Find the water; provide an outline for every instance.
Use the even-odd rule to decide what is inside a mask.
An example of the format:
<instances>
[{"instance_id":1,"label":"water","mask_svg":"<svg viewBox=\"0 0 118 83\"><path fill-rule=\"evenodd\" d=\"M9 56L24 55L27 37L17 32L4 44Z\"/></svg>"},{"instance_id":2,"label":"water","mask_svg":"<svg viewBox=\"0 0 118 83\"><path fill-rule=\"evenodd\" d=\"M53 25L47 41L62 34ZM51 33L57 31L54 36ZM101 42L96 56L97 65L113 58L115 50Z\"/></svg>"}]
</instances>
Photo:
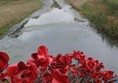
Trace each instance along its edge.
<instances>
[{"instance_id":1,"label":"water","mask_svg":"<svg viewBox=\"0 0 118 83\"><path fill-rule=\"evenodd\" d=\"M46 45L49 49L49 53L55 55L59 53L63 53L61 54L67 53L71 53L75 50L79 50L84 52L87 56L91 56L94 58L99 60L105 64L106 68L107 69L111 69L118 73L118 64L117 66L118 60L117 61L118 53L118 49L117 45L112 45L109 41L105 39L92 28L87 20L83 18L75 11L68 5L65 4L59 0L56 0L60 2L58 3L61 4L62 8L63 9L53 8L49 11L41 14L39 18L33 18L29 20L27 24L25 24L23 29L16 35L15 33L14 36L7 36L0 40L0 50L8 53L10 57L10 64L23 60L24 61L26 61L28 57L29 58L31 54L37 51L38 46L42 45Z\"/></svg>"}]
</instances>

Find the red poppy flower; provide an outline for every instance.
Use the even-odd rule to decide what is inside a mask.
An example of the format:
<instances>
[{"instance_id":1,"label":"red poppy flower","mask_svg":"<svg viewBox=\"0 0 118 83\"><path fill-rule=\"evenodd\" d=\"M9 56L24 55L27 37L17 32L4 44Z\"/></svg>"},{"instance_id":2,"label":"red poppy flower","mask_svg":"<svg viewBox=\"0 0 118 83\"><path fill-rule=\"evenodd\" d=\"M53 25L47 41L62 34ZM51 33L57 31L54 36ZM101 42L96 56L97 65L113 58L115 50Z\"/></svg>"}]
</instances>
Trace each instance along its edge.
<instances>
[{"instance_id":1,"label":"red poppy flower","mask_svg":"<svg viewBox=\"0 0 118 83\"><path fill-rule=\"evenodd\" d=\"M58 68L63 68L71 64L72 62L72 58L68 55L70 54L66 54L63 56L60 54L58 54L54 61L55 67Z\"/></svg>"},{"instance_id":2,"label":"red poppy flower","mask_svg":"<svg viewBox=\"0 0 118 83\"><path fill-rule=\"evenodd\" d=\"M69 83L69 81L74 83L78 82L77 83L85 82L86 83L103 83L103 82L105 83L109 81L111 83L111 81L114 82L112 79L116 77L116 76L113 71L108 71L104 70L103 72L104 65L97 60L94 60L91 56L90 58L86 58L86 55L82 52L78 51L74 51L74 53L72 54L66 54L63 56L60 54L59 54L55 57L51 55L48 54L48 50L46 46L40 46L38 49L37 53L34 53L32 54L30 60L29 58L26 65L24 62L20 62L16 64L10 65L8 67L8 62L9 58L7 54L3 52L0 52L0 82L5 81L9 75L11 82L9 83L33 83L35 80L35 83ZM4 73L1 72L7 67L6 72ZM75 61L79 62L77 63L77 65ZM73 64L72 62L73 60ZM38 71L39 70L41 71Z\"/></svg>"},{"instance_id":3,"label":"red poppy flower","mask_svg":"<svg viewBox=\"0 0 118 83\"><path fill-rule=\"evenodd\" d=\"M70 70L72 75L75 76L79 73L77 72L80 72L78 68L79 68L77 65L73 64L74 65L70 65L69 70Z\"/></svg>"},{"instance_id":4,"label":"red poppy flower","mask_svg":"<svg viewBox=\"0 0 118 83\"><path fill-rule=\"evenodd\" d=\"M68 55L70 54L65 54L65 55L60 57L60 62L66 65L70 65L72 62L72 58Z\"/></svg>"},{"instance_id":5,"label":"red poppy flower","mask_svg":"<svg viewBox=\"0 0 118 83\"><path fill-rule=\"evenodd\" d=\"M53 60L52 56L48 54L48 50L46 46L41 46L38 48L38 52L36 53L34 53L32 54L30 59L28 59L28 63L31 62L35 63L37 66L38 68L39 66L40 70L45 70L49 64L49 62L50 64Z\"/></svg>"},{"instance_id":6,"label":"red poppy flower","mask_svg":"<svg viewBox=\"0 0 118 83\"><path fill-rule=\"evenodd\" d=\"M101 72L100 71L98 72L93 72L91 75L92 78L97 79L100 77L101 77Z\"/></svg>"},{"instance_id":7,"label":"red poppy flower","mask_svg":"<svg viewBox=\"0 0 118 83\"><path fill-rule=\"evenodd\" d=\"M80 64L83 65L85 62L86 56L83 52L77 51L78 52L74 51L73 56L73 58L77 59Z\"/></svg>"},{"instance_id":8,"label":"red poppy flower","mask_svg":"<svg viewBox=\"0 0 118 83\"><path fill-rule=\"evenodd\" d=\"M0 83L3 82L5 82L6 81L8 77L7 73L0 73Z\"/></svg>"},{"instance_id":9,"label":"red poppy flower","mask_svg":"<svg viewBox=\"0 0 118 83\"><path fill-rule=\"evenodd\" d=\"M103 79L106 83L109 79L110 80L115 77L113 76L114 72L110 70L108 71L103 71L102 74L103 78L102 81Z\"/></svg>"},{"instance_id":10,"label":"red poppy flower","mask_svg":"<svg viewBox=\"0 0 118 83\"><path fill-rule=\"evenodd\" d=\"M0 52L0 72L2 72L8 65L9 58L7 54L3 52Z\"/></svg>"},{"instance_id":11,"label":"red poppy flower","mask_svg":"<svg viewBox=\"0 0 118 83\"><path fill-rule=\"evenodd\" d=\"M38 71L36 65L33 63L31 63L27 64L27 65L22 62L19 62L19 63L9 66L8 65L7 72L8 76L12 77L11 78L11 82L14 83L33 83L37 77L38 73Z\"/></svg>"},{"instance_id":12,"label":"red poppy flower","mask_svg":"<svg viewBox=\"0 0 118 83\"><path fill-rule=\"evenodd\" d=\"M45 83L47 83L52 82L53 78L52 74L48 72L47 72L43 75L43 79Z\"/></svg>"},{"instance_id":13,"label":"red poppy flower","mask_svg":"<svg viewBox=\"0 0 118 83\"><path fill-rule=\"evenodd\" d=\"M67 75L65 74L61 74L59 71L55 70L54 70L50 73L54 76L53 77L52 83L69 83L69 80Z\"/></svg>"},{"instance_id":14,"label":"red poppy flower","mask_svg":"<svg viewBox=\"0 0 118 83\"><path fill-rule=\"evenodd\" d=\"M96 62L92 59L94 58L89 57L91 58L88 58L87 62L86 60L86 65L90 71L93 71L96 67Z\"/></svg>"}]
</instances>

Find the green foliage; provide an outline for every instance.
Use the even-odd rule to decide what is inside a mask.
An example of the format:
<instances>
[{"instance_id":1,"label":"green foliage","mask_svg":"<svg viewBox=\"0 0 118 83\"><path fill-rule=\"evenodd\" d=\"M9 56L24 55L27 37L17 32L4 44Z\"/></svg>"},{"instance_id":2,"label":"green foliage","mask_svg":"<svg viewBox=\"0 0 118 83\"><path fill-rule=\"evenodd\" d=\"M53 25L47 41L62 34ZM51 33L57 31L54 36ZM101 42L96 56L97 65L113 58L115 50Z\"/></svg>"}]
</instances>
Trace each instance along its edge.
<instances>
[{"instance_id":1,"label":"green foliage","mask_svg":"<svg viewBox=\"0 0 118 83\"><path fill-rule=\"evenodd\" d=\"M0 35L2 35L7 32L8 32L8 29L6 28L1 28L0 31Z\"/></svg>"},{"instance_id":2,"label":"green foliage","mask_svg":"<svg viewBox=\"0 0 118 83\"><path fill-rule=\"evenodd\" d=\"M107 5L109 13L112 15L114 15L118 17L118 0L108 0L104 3Z\"/></svg>"},{"instance_id":3,"label":"green foliage","mask_svg":"<svg viewBox=\"0 0 118 83\"><path fill-rule=\"evenodd\" d=\"M118 38L118 0L89 0L83 4L80 9L82 15L83 15L89 19L87 20L89 20L94 24L96 28L100 30L105 32L106 33L110 36L114 38Z\"/></svg>"}]
</instances>

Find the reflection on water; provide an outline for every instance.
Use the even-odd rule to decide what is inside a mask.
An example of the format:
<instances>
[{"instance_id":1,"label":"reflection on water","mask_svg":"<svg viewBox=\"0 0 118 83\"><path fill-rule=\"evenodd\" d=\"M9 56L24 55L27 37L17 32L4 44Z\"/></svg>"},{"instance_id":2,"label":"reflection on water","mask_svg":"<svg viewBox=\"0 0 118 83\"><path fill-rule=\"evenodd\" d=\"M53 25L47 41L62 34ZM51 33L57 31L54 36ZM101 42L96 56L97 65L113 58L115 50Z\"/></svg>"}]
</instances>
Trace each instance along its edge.
<instances>
[{"instance_id":1,"label":"reflection on water","mask_svg":"<svg viewBox=\"0 0 118 83\"><path fill-rule=\"evenodd\" d=\"M35 19L33 18L30 20L28 22L19 34L20 35L16 38L7 37L7 35L4 39L0 40L0 50L8 53L11 59L10 63L13 63L21 60L25 60L29 57L31 53L36 52L39 45L45 45L49 48L49 52L55 55L60 52L60 53L64 53L63 54L68 52L70 53L74 51L72 50L80 50L82 51L89 56L91 56L95 58L96 59L98 59L105 64L107 69L112 69L118 73L118 65L116 65L118 62L117 58L118 54L118 48L117 46L113 46L111 47L107 41L102 39L101 35L100 35L94 30L88 26L89 24L89 22L81 17L79 17L81 21L76 21L74 20L75 18L73 14L73 12L69 7L65 7L61 9L59 9L55 8L51 11L41 15L39 18Z\"/></svg>"},{"instance_id":2,"label":"reflection on water","mask_svg":"<svg viewBox=\"0 0 118 83\"><path fill-rule=\"evenodd\" d=\"M63 22L67 21L65 22L70 21L74 21L74 17L68 13L63 9L54 8L53 11L51 11L40 16L40 18L36 19L31 19L25 26L25 27L33 25L43 25L53 23Z\"/></svg>"}]
</instances>

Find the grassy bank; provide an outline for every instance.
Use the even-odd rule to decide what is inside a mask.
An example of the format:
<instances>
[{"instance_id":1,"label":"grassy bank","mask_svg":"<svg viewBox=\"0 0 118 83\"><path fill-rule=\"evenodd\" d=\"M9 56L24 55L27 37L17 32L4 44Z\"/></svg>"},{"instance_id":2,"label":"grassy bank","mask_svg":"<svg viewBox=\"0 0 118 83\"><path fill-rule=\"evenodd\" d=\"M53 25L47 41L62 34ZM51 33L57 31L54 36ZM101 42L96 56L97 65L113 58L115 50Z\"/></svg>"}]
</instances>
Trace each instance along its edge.
<instances>
[{"instance_id":1,"label":"grassy bank","mask_svg":"<svg viewBox=\"0 0 118 83\"><path fill-rule=\"evenodd\" d=\"M2 35L6 33L7 31L8 33L9 28L13 26L15 24L19 22L25 18L38 9L42 6L41 2L38 0L0 0L0 35Z\"/></svg>"},{"instance_id":2,"label":"grassy bank","mask_svg":"<svg viewBox=\"0 0 118 83\"><path fill-rule=\"evenodd\" d=\"M87 0L64 0L70 3L74 8L79 9L80 9L80 6Z\"/></svg>"},{"instance_id":3,"label":"grassy bank","mask_svg":"<svg viewBox=\"0 0 118 83\"><path fill-rule=\"evenodd\" d=\"M65 0L67 1L76 9L80 11L82 15L86 17L98 30L101 30L99 31L108 35L106 36L112 37L110 38L114 38L118 40L118 0Z\"/></svg>"},{"instance_id":4,"label":"grassy bank","mask_svg":"<svg viewBox=\"0 0 118 83\"><path fill-rule=\"evenodd\" d=\"M94 24L96 28L102 32L107 34L109 36L113 38L118 39L118 0L89 0L81 6L80 10L82 14L83 15L89 19L87 20L89 20Z\"/></svg>"}]
</instances>

